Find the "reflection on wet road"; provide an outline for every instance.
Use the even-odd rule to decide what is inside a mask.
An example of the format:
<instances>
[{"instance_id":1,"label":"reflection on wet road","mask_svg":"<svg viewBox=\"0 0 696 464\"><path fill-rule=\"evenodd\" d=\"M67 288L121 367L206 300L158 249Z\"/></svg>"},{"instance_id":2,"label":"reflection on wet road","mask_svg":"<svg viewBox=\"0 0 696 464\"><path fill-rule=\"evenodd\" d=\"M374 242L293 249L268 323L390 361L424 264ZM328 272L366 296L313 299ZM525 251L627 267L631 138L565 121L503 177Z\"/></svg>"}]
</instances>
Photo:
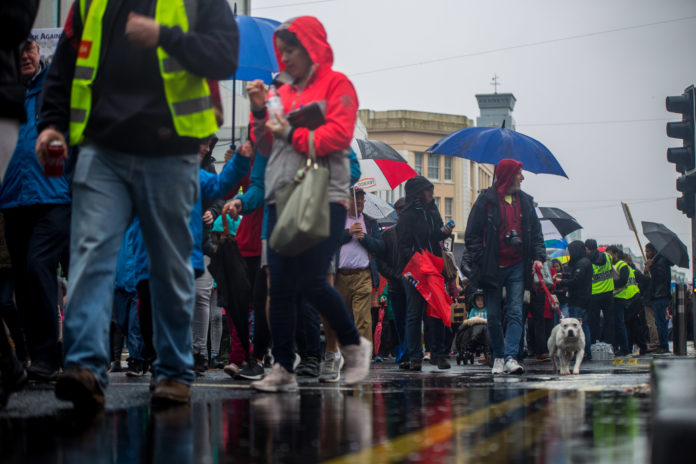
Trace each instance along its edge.
<instances>
[{"instance_id":1,"label":"reflection on wet road","mask_svg":"<svg viewBox=\"0 0 696 464\"><path fill-rule=\"evenodd\" d=\"M0 417L0 454L2 462L55 462L116 463L153 462L171 464L181 462L326 462L341 463L370 462L550 462L633 463L649 461L648 435L649 399L620 389L561 389L535 388L552 379L512 378L492 383L490 376L434 375L400 375L396 370L384 370L363 387L354 389L312 383L303 385L299 393L261 394L251 392L244 384L212 379L197 384L192 405L154 411L147 405L147 383L114 383L109 390L121 389L132 396L126 403L136 406L109 408L99 416L85 419L75 415L63 402L52 414L18 418L10 414ZM204 390L217 395L197 393Z\"/></svg>"}]
</instances>

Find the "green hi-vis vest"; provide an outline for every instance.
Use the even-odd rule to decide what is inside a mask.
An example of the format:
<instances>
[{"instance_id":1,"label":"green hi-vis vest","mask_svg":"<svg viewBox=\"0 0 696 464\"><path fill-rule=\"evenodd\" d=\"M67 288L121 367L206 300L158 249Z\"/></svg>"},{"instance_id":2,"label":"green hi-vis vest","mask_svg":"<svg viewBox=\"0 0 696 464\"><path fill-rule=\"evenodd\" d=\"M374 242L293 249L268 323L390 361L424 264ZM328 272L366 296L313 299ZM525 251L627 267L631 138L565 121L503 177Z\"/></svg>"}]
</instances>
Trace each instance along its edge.
<instances>
[{"instance_id":1,"label":"green hi-vis vest","mask_svg":"<svg viewBox=\"0 0 696 464\"><path fill-rule=\"evenodd\" d=\"M166 98L177 134L182 137L205 138L216 132L218 128L207 83L204 79L188 72L174 58L169 56L161 47L157 47L157 55ZM92 106L92 85L97 73L102 42L102 21L109 0L80 0L80 8L83 30L72 85L69 135L71 146L82 142ZM194 0L158 0L155 12L155 21L164 26L179 26L184 33L195 26L198 3Z\"/></svg>"},{"instance_id":2,"label":"green hi-vis vest","mask_svg":"<svg viewBox=\"0 0 696 464\"><path fill-rule=\"evenodd\" d=\"M600 294L613 291L614 289L613 277L611 260L608 254L604 253L606 260L602 266L593 264L592 289L592 295Z\"/></svg>"},{"instance_id":3,"label":"green hi-vis vest","mask_svg":"<svg viewBox=\"0 0 696 464\"><path fill-rule=\"evenodd\" d=\"M621 260L616 263L615 268L619 273L623 267L628 267L629 273L629 278L626 284L626 286L619 290L613 297L628 300L632 298L639 293L639 289L635 277L635 271L629 265Z\"/></svg>"}]
</instances>

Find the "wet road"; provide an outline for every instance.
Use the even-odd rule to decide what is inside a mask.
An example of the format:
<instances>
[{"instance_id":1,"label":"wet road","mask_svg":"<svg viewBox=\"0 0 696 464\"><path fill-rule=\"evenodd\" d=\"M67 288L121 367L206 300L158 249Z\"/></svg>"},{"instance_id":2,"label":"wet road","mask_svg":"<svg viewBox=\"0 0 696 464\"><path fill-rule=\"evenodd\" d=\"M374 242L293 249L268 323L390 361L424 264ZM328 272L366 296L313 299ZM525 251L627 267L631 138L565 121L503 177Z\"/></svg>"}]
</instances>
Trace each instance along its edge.
<instances>
[{"instance_id":1,"label":"wet road","mask_svg":"<svg viewBox=\"0 0 696 464\"><path fill-rule=\"evenodd\" d=\"M316 383L314 379L301 379L299 393L263 394L250 391L247 383L231 380L221 371L211 371L197 380L191 405L155 411L149 407L148 377L132 380L121 374L112 374L105 413L86 419L75 414L69 404L55 400L51 386L35 386L12 396L6 410L0 412L0 461L5 462L174 463L185 462L335 462L545 462L638 463L650 461L649 436L650 402L648 391L650 358L623 358L612 361L584 362L581 376L552 376L549 363L530 364L524 377L501 376L493 378L485 366L455 366L449 371L439 371L433 366L424 366L424 373L400 372L393 363L375 364L367 383L358 388Z\"/></svg>"}]
</instances>

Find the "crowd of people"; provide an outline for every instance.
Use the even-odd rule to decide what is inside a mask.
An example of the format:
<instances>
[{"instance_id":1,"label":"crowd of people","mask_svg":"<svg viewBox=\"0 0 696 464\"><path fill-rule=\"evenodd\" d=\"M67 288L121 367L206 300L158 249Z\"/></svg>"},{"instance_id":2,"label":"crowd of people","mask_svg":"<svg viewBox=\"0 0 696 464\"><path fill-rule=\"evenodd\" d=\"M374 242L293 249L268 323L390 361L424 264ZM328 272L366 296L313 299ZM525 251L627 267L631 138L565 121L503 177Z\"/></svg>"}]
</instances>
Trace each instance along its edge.
<instances>
[{"instance_id":1,"label":"crowd of people","mask_svg":"<svg viewBox=\"0 0 696 464\"><path fill-rule=\"evenodd\" d=\"M273 36L280 72L273 85L283 108L269 112L267 87L259 80L247 84L251 113L247 140L227 152L224 167L218 175L211 155L223 117L217 81L235 74L240 34L225 0L192 3L181 0L118 1L74 2L50 67L39 60L39 46L29 35L38 2L15 2L2 13L1 151L3 178L0 197L6 247L0 247L0 315L7 330L0 330L0 401L30 381L55 384L56 396L82 409L101 409L110 373L125 370L128 376L151 375L152 404L158 406L189 402L193 380L215 367L263 392L296 391L298 376L316 377L320 382L358 384L368 375L371 362L394 356L400 368L420 372L426 359L442 370L449 369L452 350L490 364L493 374L523 374L525 354L548 360L545 341L560 316L533 280L548 259L532 197L521 190L522 164L509 158L496 165L494 185L481 193L470 214L465 235L466 251L459 267L444 248L454 225L444 224L433 198L433 184L420 175L405 182L405 197L394 203L398 223L386 229L364 213L365 192L355 186L357 163L349 154L358 111L358 97L348 77L333 70L333 53L322 24L314 17L297 17L280 25ZM617 354L628 354L634 344L647 353L654 319L660 352L668 349L665 313L670 301L670 265L648 244L648 276L638 271L616 246L600 252L594 240L569 244L569 263L554 262L551 285L564 316L582 317L587 340L603 340L615 346ZM281 217L284 194L309 156L328 169L328 236L292 257L269 246L269 240ZM447 301L469 301L464 321L450 319L450 311L438 311L414 279L403 276L425 256L451 270L430 280ZM324 121L312 127L291 123L290 113L316 102L322 104ZM57 146L63 167L61 175L45 175ZM65 302L58 295L61 278L68 280ZM125 368L121 362L124 343L128 350Z\"/></svg>"}]
</instances>

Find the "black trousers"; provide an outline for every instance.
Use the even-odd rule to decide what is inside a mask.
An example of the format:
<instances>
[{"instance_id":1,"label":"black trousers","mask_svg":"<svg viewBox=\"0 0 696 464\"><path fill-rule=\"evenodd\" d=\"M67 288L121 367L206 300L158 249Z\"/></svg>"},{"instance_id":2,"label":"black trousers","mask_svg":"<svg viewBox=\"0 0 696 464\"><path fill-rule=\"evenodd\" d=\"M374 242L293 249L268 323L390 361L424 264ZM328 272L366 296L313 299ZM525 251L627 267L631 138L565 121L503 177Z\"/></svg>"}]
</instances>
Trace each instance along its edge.
<instances>
[{"instance_id":1,"label":"black trousers","mask_svg":"<svg viewBox=\"0 0 696 464\"><path fill-rule=\"evenodd\" d=\"M3 210L5 226L5 235L12 262L12 266L15 283L15 297L29 352L32 362L42 362L53 368L58 368L60 355L58 348L57 277L58 263L69 247L70 216L71 210L70 205L32 205Z\"/></svg>"},{"instance_id":2,"label":"black trousers","mask_svg":"<svg viewBox=\"0 0 696 464\"><path fill-rule=\"evenodd\" d=\"M591 296L589 312L589 322L591 341L586 341L589 345L593 344L598 340L614 346L615 335L614 312L614 301L612 291L600 294L596 294Z\"/></svg>"}]
</instances>

